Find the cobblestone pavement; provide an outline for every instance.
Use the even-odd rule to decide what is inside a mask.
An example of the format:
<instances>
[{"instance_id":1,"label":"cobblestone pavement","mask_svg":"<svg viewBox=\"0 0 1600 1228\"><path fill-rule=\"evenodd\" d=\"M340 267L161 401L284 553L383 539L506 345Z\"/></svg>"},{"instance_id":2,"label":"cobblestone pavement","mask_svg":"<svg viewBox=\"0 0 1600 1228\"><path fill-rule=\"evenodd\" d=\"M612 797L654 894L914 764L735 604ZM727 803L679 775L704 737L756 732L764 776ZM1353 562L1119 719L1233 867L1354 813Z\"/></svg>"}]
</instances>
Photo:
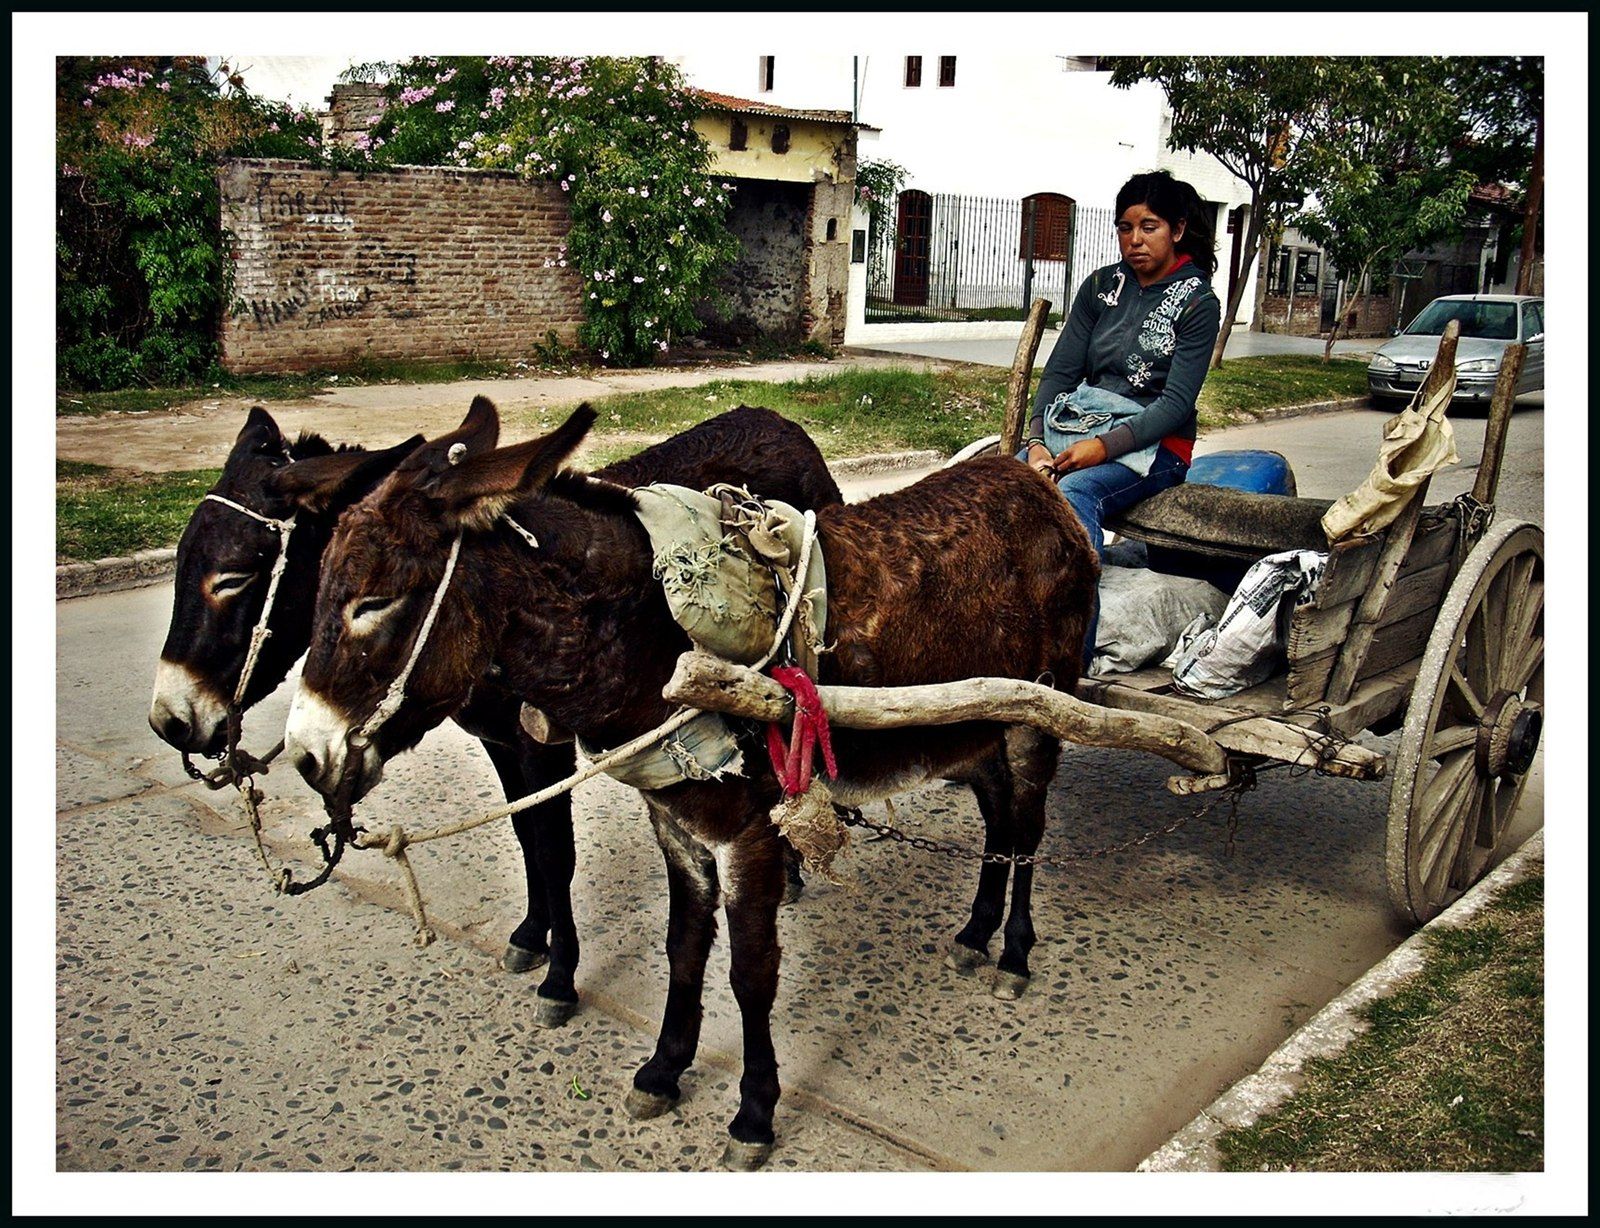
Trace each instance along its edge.
<instances>
[{"instance_id":1,"label":"cobblestone pavement","mask_svg":"<svg viewBox=\"0 0 1600 1228\"><path fill-rule=\"evenodd\" d=\"M520 868L512 832L502 824L412 853L440 941L418 951L393 866L375 852L351 853L335 882L303 898L273 896L230 798L184 780L175 758L143 727L148 685L171 595L161 586L60 603L57 658L56 1159L60 1170L697 1170L715 1168L736 1095L740 1031L719 943L708 976L704 1041L679 1106L663 1119L636 1124L619 1109L634 1070L649 1053L664 993L664 875L636 794L605 780L580 787L577 882L584 1006L567 1028L542 1032L531 1023L532 980L501 972L494 961L520 914ZM940 963L941 949L963 916L976 871L883 843L857 843L846 888L814 883L779 921L786 956L774 1024L784 1084L773 1170L1128 1170L1404 936L1388 919L1381 874L1385 787L1275 773L1245 802L1233 857L1215 816L1134 852L1039 876L1033 987L1019 1003L1002 1002ZM1045 851L1106 846L1168 822L1194 804L1164 794L1165 764L1124 753L1071 750L1056 780ZM402 759L361 810L420 828L494 803L497 789L483 754L451 726ZM273 855L315 859L304 834L321 817L298 777L278 771L264 779ZM933 837L973 842L980 831L970 793L938 786L900 799L903 824ZM265 743L282 725L289 687L251 714L247 744Z\"/></svg>"}]
</instances>

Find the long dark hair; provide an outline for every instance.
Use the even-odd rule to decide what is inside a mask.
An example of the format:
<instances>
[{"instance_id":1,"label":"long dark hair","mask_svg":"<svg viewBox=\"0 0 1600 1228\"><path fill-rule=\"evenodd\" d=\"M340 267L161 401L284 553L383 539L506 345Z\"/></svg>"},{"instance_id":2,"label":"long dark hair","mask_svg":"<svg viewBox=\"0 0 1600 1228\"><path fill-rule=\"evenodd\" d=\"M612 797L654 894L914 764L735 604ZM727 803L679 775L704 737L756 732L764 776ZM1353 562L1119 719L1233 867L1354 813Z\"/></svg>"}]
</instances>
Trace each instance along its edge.
<instances>
[{"instance_id":1,"label":"long dark hair","mask_svg":"<svg viewBox=\"0 0 1600 1228\"><path fill-rule=\"evenodd\" d=\"M1194 187L1187 182L1174 178L1168 171L1154 171L1133 175L1118 192L1115 203L1115 216L1119 219L1132 206L1143 205L1169 224L1175 230L1181 221L1185 225L1183 237L1174 244L1178 252L1189 256L1197 267L1209 277L1215 273L1218 264L1211 218L1212 209L1202 201Z\"/></svg>"}]
</instances>

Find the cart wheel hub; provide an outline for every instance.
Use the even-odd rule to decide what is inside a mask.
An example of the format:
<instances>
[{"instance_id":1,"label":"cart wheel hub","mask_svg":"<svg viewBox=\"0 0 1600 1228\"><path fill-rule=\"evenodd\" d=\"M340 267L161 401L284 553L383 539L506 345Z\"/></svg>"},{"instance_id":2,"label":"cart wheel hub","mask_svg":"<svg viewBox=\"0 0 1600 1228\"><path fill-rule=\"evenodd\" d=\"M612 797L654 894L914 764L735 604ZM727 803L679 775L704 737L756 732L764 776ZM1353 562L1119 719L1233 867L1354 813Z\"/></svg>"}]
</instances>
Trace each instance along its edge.
<instances>
[{"instance_id":1,"label":"cart wheel hub","mask_svg":"<svg viewBox=\"0 0 1600 1228\"><path fill-rule=\"evenodd\" d=\"M1527 772L1535 755L1542 730L1543 714L1541 705L1525 703L1515 692L1500 692L1486 706L1479 728L1476 743L1477 770L1485 777L1496 778L1509 774L1519 776Z\"/></svg>"}]
</instances>

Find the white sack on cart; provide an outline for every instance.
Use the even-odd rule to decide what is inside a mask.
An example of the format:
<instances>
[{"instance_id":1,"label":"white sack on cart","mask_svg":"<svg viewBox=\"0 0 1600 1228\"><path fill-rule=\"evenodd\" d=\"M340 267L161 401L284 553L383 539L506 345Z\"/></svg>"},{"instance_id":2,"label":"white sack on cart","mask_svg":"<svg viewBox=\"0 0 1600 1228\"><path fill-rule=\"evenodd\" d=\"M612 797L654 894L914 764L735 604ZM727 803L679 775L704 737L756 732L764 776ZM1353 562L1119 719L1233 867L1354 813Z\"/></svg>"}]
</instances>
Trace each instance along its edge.
<instances>
[{"instance_id":1,"label":"white sack on cart","mask_svg":"<svg viewBox=\"0 0 1600 1228\"><path fill-rule=\"evenodd\" d=\"M1312 600L1327 560L1327 554L1303 549L1270 555L1251 566L1224 611L1216 628L1203 631L1180 656L1173 670L1174 683L1181 692L1204 698L1222 698L1261 682L1280 669L1284 660L1287 623L1295 605Z\"/></svg>"},{"instance_id":2,"label":"white sack on cart","mask_svg":"<svg viewBox=\"0 0 1600 1228\"><path fill-rule=\"evenodd\" d=\"M1225 607L1229 598L1204 580L1158 573L1144 568L1107 566L1102 569L1099 585L1100 611L1091 677L1130 672L1170 654L1184 628L1198 616L1208 616L1214 623Z\"/></svg>"}]
</instances>

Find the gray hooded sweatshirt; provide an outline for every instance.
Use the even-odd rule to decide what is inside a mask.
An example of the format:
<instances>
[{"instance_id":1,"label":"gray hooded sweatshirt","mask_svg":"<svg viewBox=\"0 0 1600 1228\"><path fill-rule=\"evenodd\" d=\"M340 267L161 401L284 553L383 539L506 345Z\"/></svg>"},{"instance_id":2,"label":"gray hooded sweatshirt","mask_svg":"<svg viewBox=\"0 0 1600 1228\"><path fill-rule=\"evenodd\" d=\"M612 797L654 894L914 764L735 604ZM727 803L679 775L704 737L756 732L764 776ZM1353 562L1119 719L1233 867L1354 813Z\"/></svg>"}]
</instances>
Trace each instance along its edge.
<instances>
[{"instance_id":1,"label":"gray hooded sweatshirt","mask_svg":"<svg viewBox=\"0 0 1600 1228\"><path fill-rule=\"evenodd\" d=\"M1029 438L1044 437L1044 412L1056 398L1070 394L1083 382L1142 404L1145 411L1122 421L1101 436L1110 460L1151 446L1168 437L1192 441L1196 433L1196 401L1220 327L1220 304L1204 274L1188 260L1148 287L1141 287L1131 266L1123 261L1101 268L1087 278L1079 290L1064 329L1044 369L1027 432Z\"/></svg>"}]
</instances>

